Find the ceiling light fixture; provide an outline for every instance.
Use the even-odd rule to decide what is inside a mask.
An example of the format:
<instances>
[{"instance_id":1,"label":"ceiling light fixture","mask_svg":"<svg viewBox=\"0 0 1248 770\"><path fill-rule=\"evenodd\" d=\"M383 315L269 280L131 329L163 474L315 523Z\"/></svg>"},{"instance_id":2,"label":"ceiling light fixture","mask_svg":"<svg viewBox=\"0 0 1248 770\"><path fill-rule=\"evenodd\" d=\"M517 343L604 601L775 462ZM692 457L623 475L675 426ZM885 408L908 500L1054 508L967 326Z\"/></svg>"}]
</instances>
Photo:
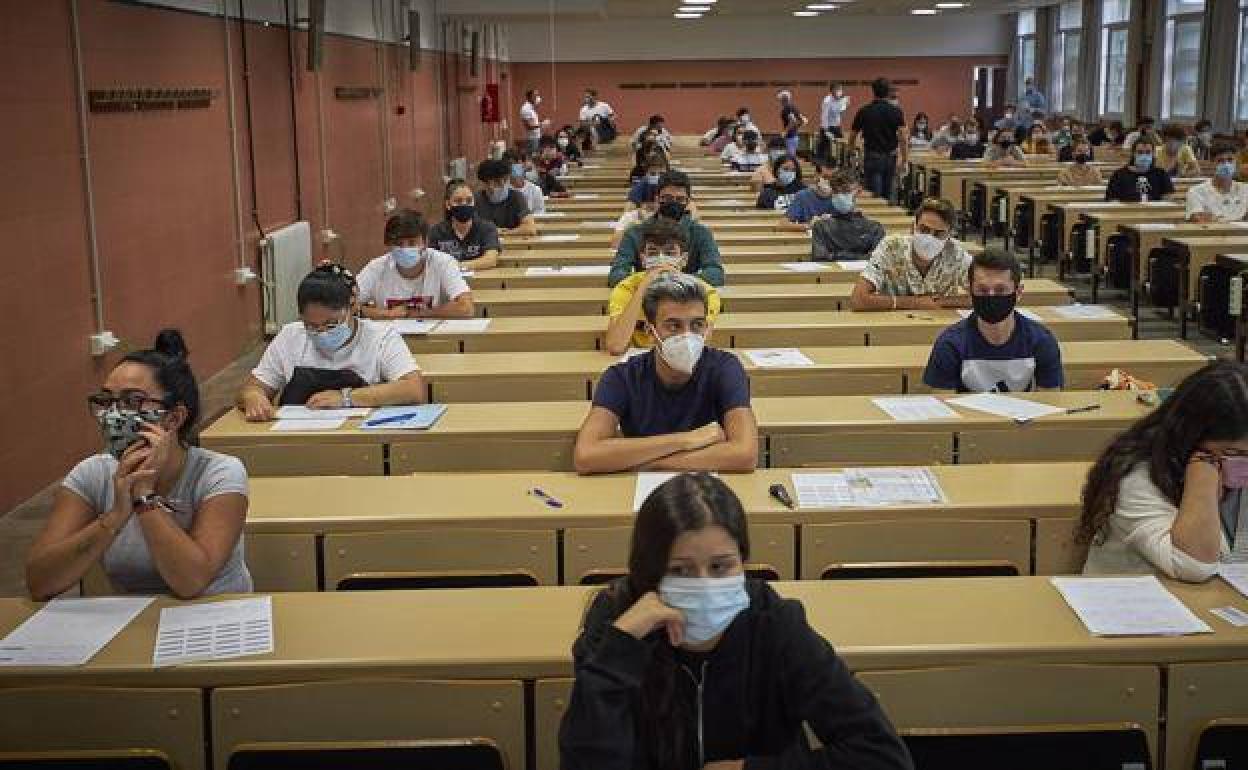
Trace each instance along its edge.
<instances>
[{"instance_id":1,"label":"ceiling light fixture","mask_svg":"<svg viewBox=\"0 0 1248 770\"><path fill-rule=\"evenodd\" d=\"M832 11L838 9L837 5L825 3L813 3L806 6L807 10L814 11Z\"/></svg>"},{"instance_id":2,"label":"ceiling light fixture","mask_svg":"<svg viewBox=\"0 0 1248 770\"><path fill-rule=\"evenodd\" d=\"M960 9L966 7L969 3L961 2L939 2L934 5L939 9Z\"/></svg>"},{"instance_id":3,"label":"ceiling light fixture","mask_svg":"<svg viewBox=\"0 0 1248 770\"><path fill-rule=\"evenodd\" d=\"M930 16L935 15L939 12L934 9L913 9L909 12L913 15Z\"/></svg>"},{"instance_id":4,"label":"ceiling light fixture","mask_svg":"<svg viewBox=\"0 0 1248 770\"><path fill-rule=\"evenodd\" d=\"M797 17L815 17L820 14L816 11L802 10L804 11L794 11L793 15Z\"/></svg>"},{"instance_id":5,"label":"ceiling light fixture","mask_svg":"<svg viewBox=\"0 0 1248 770\"><path fill-rule=\"evenodd\" d=\"M677 12L673 14L674 18L681 19L698 19L702 18L702 13Z\"/></svg>"},{"instance_id":6,"label":"ceiling light fixture","mask_svg":"<svg viewBox=\"0 0 1248 770\"><path fill-rule=\"evenodd\" d=\"M691 13L700 14L705 13L706 9L703 7L683 5L676 10L681 13Z\"/></svg>"}]
</instances>

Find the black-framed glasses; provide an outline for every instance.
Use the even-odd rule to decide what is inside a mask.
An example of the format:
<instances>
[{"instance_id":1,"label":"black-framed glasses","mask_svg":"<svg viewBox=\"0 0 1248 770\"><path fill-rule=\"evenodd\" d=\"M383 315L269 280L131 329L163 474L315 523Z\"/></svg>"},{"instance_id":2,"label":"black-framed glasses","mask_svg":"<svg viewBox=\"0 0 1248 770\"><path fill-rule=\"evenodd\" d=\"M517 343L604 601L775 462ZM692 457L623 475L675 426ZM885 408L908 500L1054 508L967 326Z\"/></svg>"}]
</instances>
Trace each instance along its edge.
<instances>
[{"instance_id":1,"label":"black-framed glasses","mask_svg":"<svg viewBox=\"0 0 1248 770\"><path fill-rule=\"evenodd\" d=\"M152 396L140 389L124 389L118 393L102 390L87 397L88 408L93 416L98 416L115 408L121 411L137 412L144 411L151 411L169 408L168 400Z\"/></svg>"}]
</instances>

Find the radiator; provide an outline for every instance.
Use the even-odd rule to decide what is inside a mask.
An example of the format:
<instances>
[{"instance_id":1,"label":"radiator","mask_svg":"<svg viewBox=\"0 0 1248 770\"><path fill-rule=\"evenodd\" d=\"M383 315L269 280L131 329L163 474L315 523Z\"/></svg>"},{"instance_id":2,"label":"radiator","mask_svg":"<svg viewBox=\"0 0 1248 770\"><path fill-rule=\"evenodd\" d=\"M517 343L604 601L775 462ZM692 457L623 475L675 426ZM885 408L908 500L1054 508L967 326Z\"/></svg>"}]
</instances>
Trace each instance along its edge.
<instances>
[{"instance_id":1,"label":"radiator","mask_svg":"<svg viewBox=\"0 0 1248 770\"><path fill-rule=\"evenodd\" d=\"M468 166L466 158L460 157L451 160L448 166L450 179L457 179L468 180Z\"/></svg>"},{"instance_id":2,"label":"radiator","mask_svg":"<svg viewBox=\"0 0 1248 770\"><path fill-rule=\"evenodd\" d=\"M312 268L311 231L308 221L299 221L271 232L260 241L263 289L263 309L266 335L274 335L286 324L298 319L296 297L298 285Z\"/></svg>"}]
</instances>

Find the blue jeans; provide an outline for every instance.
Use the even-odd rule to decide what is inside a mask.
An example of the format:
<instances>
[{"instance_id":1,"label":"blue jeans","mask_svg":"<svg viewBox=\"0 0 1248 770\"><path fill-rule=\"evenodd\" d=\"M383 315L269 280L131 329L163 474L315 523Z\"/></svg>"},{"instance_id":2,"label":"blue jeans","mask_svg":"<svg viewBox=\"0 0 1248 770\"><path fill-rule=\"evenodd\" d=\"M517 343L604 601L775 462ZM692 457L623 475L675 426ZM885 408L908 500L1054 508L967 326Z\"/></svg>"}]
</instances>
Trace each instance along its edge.
<instances>
[{"instance_id":1,"label":"blue jeans","mask_svg":"<svg viewBox=\"0 0 1248 770\"><path fill-rule=\"evenodd\" d=\"M865 187L877 196L885 200L891 200L892 196L896 173L897 158L895 154L884 154L873 152L866 152L863 159L864 183Z\"/></svg>"}]
</instances>

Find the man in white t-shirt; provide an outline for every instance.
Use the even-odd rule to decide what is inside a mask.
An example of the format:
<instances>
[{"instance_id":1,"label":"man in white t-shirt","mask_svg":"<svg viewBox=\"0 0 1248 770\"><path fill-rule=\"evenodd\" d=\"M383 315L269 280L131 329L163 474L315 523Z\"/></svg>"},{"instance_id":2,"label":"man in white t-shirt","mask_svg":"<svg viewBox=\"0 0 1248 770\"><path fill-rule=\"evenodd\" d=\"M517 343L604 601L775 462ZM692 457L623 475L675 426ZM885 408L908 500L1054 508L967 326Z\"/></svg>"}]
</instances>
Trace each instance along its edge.
<instances>
[{"instance_id":1,"label":"man in white t-shirt","mask_svg":"<svg viewBox=\"0 0 1248 770\"><path fill-rule=\"evenodd\" d=\"M817 151L818 157L830 158L831 144L835 139L842 138L842 117L850 102L850 98L844 94L843 88L838 82L830 85L829 92L821 102L821 129L822 133Z\"/></svg>"},{"instance_id":2,"label":"man in white t-shirt","mask_svg":"<svg viewBox=\"0 0 1248 770\"><path fill-rule=\"evenodd\" d=\"M1248 213L1248 183L1235 181L1236 165L1236 149L1229 145L1218 145L1213 149L1214 174L1211 179L1189 189L1186 196L1186 215L1189 220L1199 223L1243 221Z\"/></svg>"},{"instance_id":3,"label":"man in white t-shirt","mask_svg":"<svg viewBox=\"0 0 1248 770\"><path fill-rule=\"evenodd\" d=\"M359 274L357 279L361 314L367 318L378 320L406 318L470 318L475 314L471 291L461 274L458 261L450 255L427 247L428 226L421 215L411 210L403 210L390 217L385 226L385 241L392 251L370 261Z\"/></svg>"},{"instance_id":4,"label":"man in white t-shirt","mask_svg":"<svg viewBox=\"0 0 1248 770\"><path fill-rule=\"evenodd\" d=\"M267 347L261 359L237 395L236 404L248 421L264 421L276 418L275 397L281 405L302 405L313 408L371 407L424 403L427 391L421 373L401 335L388 324L355 317L356 289L355 276L337 264L326 263L314 270L301 282L296 295L301 320L285 325Z\"/></svg>"},{"instance_id":5,"label":"man in white t-shirt","mask_svg":"<svg viewBox=\"0 0 1248 770\"><path fill-rule=\"evenodd\" d=\"M531 89L525 92L525 101L520 110L520 116L528 146L528 152L533 155L538 149L538 143L541 137L543 127L549 125L550 121L541 119L536 109L541 103L541 98L536 89Z\"/></svg>"},{"instance_id":6,"label":"man in white t-shirt","mask_svg":"<svg viewBox=\"0 0 1248 770\"><path fill-rule=\"evenodd\" d=\"M603 125L613 121L615 113L609 104L598 99L598 95L596 89L586 89L584 93L583 104L579 112L579 121L590 128L596 145L604 138L600 130Z\"/></svg>"}]
</instances>

